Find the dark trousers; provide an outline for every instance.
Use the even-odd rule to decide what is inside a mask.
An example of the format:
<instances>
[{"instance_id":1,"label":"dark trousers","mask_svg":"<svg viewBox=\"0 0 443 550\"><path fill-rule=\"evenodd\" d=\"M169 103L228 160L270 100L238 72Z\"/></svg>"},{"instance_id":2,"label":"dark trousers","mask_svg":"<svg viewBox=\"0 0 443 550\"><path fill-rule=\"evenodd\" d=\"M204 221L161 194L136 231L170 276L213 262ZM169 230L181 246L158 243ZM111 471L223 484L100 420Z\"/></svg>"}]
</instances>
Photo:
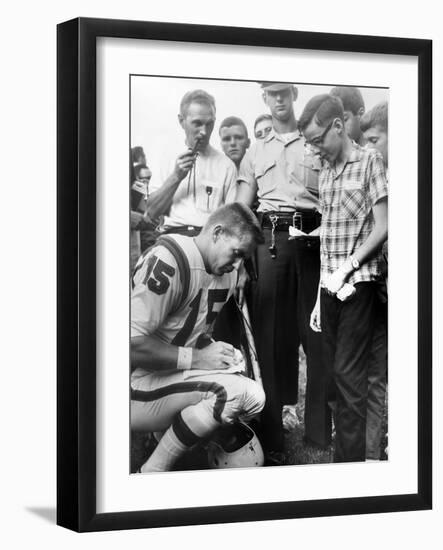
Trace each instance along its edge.
<instances>
[{"instance_id":1,"label":"dark trousers","mask_svg":"<svg viewBox=\"0 0 443 550\"><path fill-rule=\"evenodd\" d=\"M356 294L348 301L342 302L322 289L321 296L321 319L324 359L332 371L336 395L334 420L336 430L335 451L334 462L365 461L366 447L366 426L368 379L368 360L373 337L375 314L374 302L376 298L376 283L364 282L355 284Z\"/></svg>"},{"instance_id":2,"label":"dark trousers","mask_svg":"<svg viewBox=\"0 0 443 550\"><path fill-rule=\"evenodd\" d=\"M331 416L327 401L329 381L329 374L323 361L320 335L312 331L309 326L310 315L316 300L320 267L318 239L296 239L289 241L287 231L275 232L277 253L276 258L272 259L268 250L271 240L271 231L264 228L265 243L257 249L257 263L258 281L252 286L252 319L255 339L263 383L267 401L262 416L262 427L261 438L266 450L283 450L282 405L296 403L298 398L298 348L301 340L307 357L307 379L305 409L305 435L308 440L321 446L328 446L331 440Z\"/></svg>"},{"instance_id":3,"label":"dark trousers","mask_svg":"<svg viewBox=\"0 0 443 550\"><path fill-rule=\"evenodd\" d=\"M305 439L309 442L322 447L328 446L331 442L331 410L328 404L328 397L331 385L330 373L323 360L322 335L310 329L310 316L316 302L320 271L320 243L319 238L304 239L300 238L295 240L295 246L298 292L297 306L298 318L298 325L301 341L306 355L307 369L307 378L305 394Z\"/></svg>"},{"instance_id":4,"label":"dark trousers","mask_svg":"<svg viewBox=\"0 0 443 550\"><path fill-rule=\"evenodd\" d=\"M243 336L244 330L242 326L242 322L241 315L237 307L234 296L232 296L223 306L216 319L213 334L213 338L217 341L223 341L231 344L239 350L243 342Z\"/></svg>"},{"instance_id":5,"label":"dark trousers","mask_svg":"<svg viewBox=\"0 0 443 550\"><path fill-rule=\"evenodd\" d=\"M368 393L367 412L366 435L366 458L375 460L379 460L381 456L381 446L383 431L383 422L385 411L386 392L387 382L387 333L388 311L386 281L382 281L377 284L377 298L375 301L375 322L373 338L369 359L368 370Z\"/></svg>"}]
</instances>

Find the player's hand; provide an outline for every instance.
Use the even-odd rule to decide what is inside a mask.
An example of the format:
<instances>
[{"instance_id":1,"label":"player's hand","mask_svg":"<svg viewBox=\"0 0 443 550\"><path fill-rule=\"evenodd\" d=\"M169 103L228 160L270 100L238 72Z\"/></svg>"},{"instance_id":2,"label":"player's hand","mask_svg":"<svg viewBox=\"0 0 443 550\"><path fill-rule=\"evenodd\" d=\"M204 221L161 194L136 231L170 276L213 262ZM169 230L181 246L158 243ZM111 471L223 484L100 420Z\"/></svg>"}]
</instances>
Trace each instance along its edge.
<instances>
[{"instance_id":1,"label":"player's hand","mask_svg":"<svg viewBox=\"0 0 443 550\"><path fill-rule=\"evenodd\" d=\"M193 356L192 369L212 370L217 369L225 369L236 365L235 347L230 344L220 341L212 343L208 346L200 350L193 349Z\"/></svg>"},{"instance_id":2,"label":"player's hand","mask_svg":"<svg viewBox=\"0 0 443 550\"><path fill-rule=\"evenodd\" d=\"M321 322L320 307L320 303L318 299L311 313L310 320L310 326L313 331L317 332L321 332Z\"/></svg>"},{"instance_id":3,"label":"player's hand","mask_svg":"<svg viewBox=\"0 0 443 550\"><path fill-rule=\"evenodd\" d=\"M243 306L245 295L245 290L246 286L249 281L249 276L246 270L243 261L239 268L238 273L238 277L236 289L237 298L237 302L240 308Z\"/></svg>"},{"instance_id":4,"label":"player's hand","mask_svg":"<svg viewBox=\"0 0 443 550\"><path fill-rule=\"evenodd\" d=\"M174 173L178 180L181 181L184 179L191 169L195 160L196 154L191 151L193 150L189 149L187 151L179 155L175 163L174 169Z\"/></svg>"}]
</instances>

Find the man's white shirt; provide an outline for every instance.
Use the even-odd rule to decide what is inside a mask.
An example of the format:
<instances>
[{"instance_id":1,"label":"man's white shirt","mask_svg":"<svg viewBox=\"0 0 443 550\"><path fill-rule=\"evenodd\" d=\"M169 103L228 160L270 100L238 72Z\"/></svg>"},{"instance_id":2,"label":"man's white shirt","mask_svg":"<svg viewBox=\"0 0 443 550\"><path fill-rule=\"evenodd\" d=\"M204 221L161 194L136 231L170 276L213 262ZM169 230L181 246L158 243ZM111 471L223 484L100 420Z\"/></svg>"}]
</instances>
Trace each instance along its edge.
<instances>
[{"instance_id":1,"label":"man's white shirt","mask_svg":"<svg viewBox=\"0 0 443 550\"><path fill-rule=\"evenodd\" d=\"M168 227L185 226L189 225L201 227L205 224L210 214L220 206L235 201L237 190L237 170L234 164L227 156L209 145L205 151L198 154L193 171L185 177L179 185L173 197L172 203L169 214L164 217L163 226ZM171 147L168 152L164 155L157 166L153 165L153 175L149 187L149 192L151 193L161 188L165 181L173 172L177 157L186 151L187 146L183 144L178 147Z\"/></svg>"}]
</instances>

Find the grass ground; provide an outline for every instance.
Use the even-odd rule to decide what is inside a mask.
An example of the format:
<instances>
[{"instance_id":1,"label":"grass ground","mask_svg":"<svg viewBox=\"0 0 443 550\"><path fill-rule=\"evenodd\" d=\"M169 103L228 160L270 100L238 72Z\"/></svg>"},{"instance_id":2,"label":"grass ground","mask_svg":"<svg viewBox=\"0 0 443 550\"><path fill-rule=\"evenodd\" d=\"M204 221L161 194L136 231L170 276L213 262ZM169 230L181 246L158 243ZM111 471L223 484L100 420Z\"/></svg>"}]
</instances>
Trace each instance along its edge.
<instances>
[{"instance_id":1,"label":"grass ground","mask_svg":"<svg viewBox=\"0 0 443 550\"><path fill-rule=\"evenodd\" d=\"M305 400L306 374L306 360L303 352L300 347L299 394L298 403L289 415L290 428L285 433L285 464L290 465L313 464L328 463L333 460L333 445L326 450L322 450L308 446L303 443L304 428L303 424ZM153 447L148 434L140 433L133 433L131 449L131 472L135 472L146 460ZM175 470L199 470L208 468L206 450L202 447L191 450L176 466ZM382 457L386 459L384 452L387 443L385 434L382 443ZM385 415L383 434L387 433L387 419Z\"/></svg>"}]
</instances>

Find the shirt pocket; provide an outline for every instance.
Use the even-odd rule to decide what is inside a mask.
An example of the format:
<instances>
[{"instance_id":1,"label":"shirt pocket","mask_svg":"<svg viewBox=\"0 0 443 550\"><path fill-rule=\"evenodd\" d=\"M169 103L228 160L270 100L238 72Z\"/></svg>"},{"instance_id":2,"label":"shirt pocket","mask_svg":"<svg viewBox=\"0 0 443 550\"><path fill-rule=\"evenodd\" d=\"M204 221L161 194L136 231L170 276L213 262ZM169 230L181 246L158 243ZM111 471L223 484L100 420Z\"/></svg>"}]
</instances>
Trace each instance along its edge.
<instances>
[{"instance_id":1,"label":"shirt pocket","mask_svg":"<svg viewBox=\"0 0 443 550\"><path fill-rule=\"evenodd\" d=\"M219 182L213 180L203 179L199 181L197 194L196 205L197 209L203 212L211 212L217 208L222 201L223 189L223 185Z\"/></svg>"},{"instance_id":2,"label":"shirt pocket","mask_svg":"<svg viewBox=\"0 0 443 550\"><path fill-rule=\"evenodd\" d=\"M350 188L343 190L343 193L340 206L343 213L344 217L354 219L360 217L365 211L365 195L364 191L359 188Z\"/></svg>"},{"instance_id":3,"label":"shirt pocket","mask_svg":"<svg viewBox=\"0 0 443 550\"><path fill-rule=\"evenodd\" d=\"M263 163L257 166L255 173L256 180L260 196L261 196L272 191L276 188L276 179L275 175L276 169L276 161L274 160Z\"/></svg>"}]
</instances>

